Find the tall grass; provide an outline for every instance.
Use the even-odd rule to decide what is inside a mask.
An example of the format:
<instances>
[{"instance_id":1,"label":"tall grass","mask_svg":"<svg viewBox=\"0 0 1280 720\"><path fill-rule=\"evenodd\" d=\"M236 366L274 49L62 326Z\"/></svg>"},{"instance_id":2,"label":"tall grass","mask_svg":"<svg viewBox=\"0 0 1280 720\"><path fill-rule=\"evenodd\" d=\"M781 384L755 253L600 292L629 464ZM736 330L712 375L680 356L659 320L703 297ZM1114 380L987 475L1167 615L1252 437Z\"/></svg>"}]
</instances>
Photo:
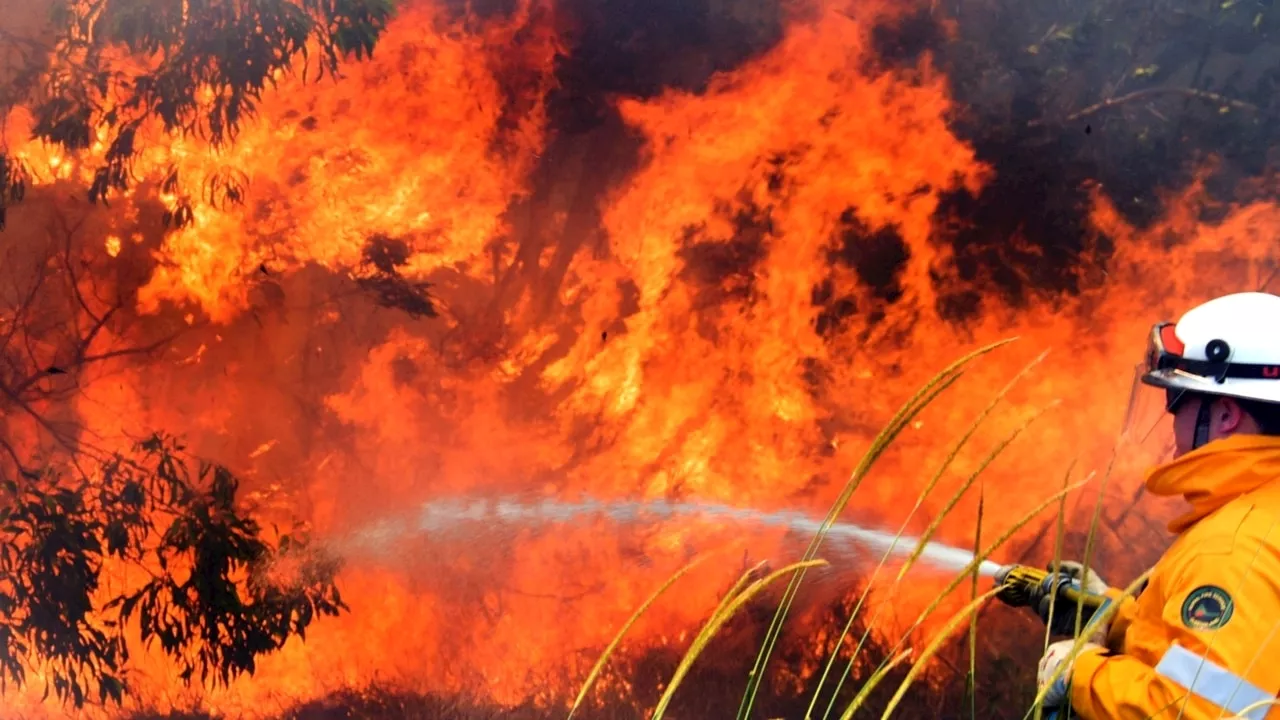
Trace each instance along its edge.
<instances>
[{"instance_id":1,"label":"tall grass","mask_svg":"<svg viewBox=\"0 0 1280 720\"><path fill-rule=\"evenodd\" d=\"M977 655L978 633L978 616L975 612L970 619L970 627L968 641L968 649L969 663L965 691L969 704L971 720L977 720ZM979 486L979 495L975 525L973 552L976 556L981 550L981 536L985 505L985 483ZM981 574L976 567L971 574L972 582L970 599L975 600L978 596L978 591Z\"/></svg>"},{"instance_id":2,"label":"tall grass","mask_svg":"<svg viewBox=\"0 0 1280 720\"><path fill-rule=\"evenodd\" d=\"M1046 356L1042 354L1020 371L991 401L972 422L966 431L954 445L933 476L925 485L912 508L900 526L893 545L896 546L917 511L981 424L1020 379ZM865 586L862 593L841 634L835 650L841 646L870 592L873 582L891 555L892 546L884 552ZM870 628L868 624L834 691L826 712L828 716L845 680L851 671L857 656L867 641ZM894 580L893 588L897 587L925 547L928 539L938 526L935 521L921 538L915 551ZM806 719L810 718L831 669L838 657L838 652L833 652L813 693ZM938 519L945 516L959 498L958 493Z\"/></svg>"},{"instance_id":3,"label":"tall grass","mask_svg":"<svg viewBox=\"0 0 1280 720\"><path fill-rule=\"evenodd\" d=\"M737 715L738 720L750 717L772 654L807 570L823 563L817 557L824 538L867 475L900 433L927 407L962 377L969 364L1017 339L1013 338L979 348L949 365L918 389L887 423L859 461L800 560L744 588L752 571L742 576L717 607L689 647L653 711L652 720L660 720L690 668L719 629L751 598L785 576L789 577L748 677ZM884 649L884 659L862 683L838 717L848 720L864 707L870 695L904 663L912 663L881 716L888 719L943 645L967 619L969 626L969 676L967 684L971 713L978 713L972 697L977 669L977 611L994 596L995 590L980 591L979 566L1026 525L1058 501L1059 526L1065 513L1065 497L1092 480L1091 476L1071 484L1069 471L1062 488L1024 515L985 548L981 543L981 521L983 501L979 499L979 519L975 530L973 559L915 620L896 644ZM864 623L862 636L843 669L822 718L832 717L844 681L850 676L858 655L865 646L877 617L866 623L861 611L875 577L891 556L887 550L873 571L822 670L804 719L811 720L823 689L856 618ZM919 540L895 577L890 592L897 587L924 552L931 537L995 459L1045 410L1040 410L999 443L950 498ZM923 490L897 535L900 540L907 524L979 426L1019 380L1044 358L1043 354L1016 374L977 416L949 452ZM908 641L964 580L971 581L970 598L964 607L945 621L940 629L918 655ZM569 715L575 714L586 698L607 657L638 616L652 603L653 598L622 628L580 690ZM1091 525L1097 526L1101 513L1095 512ZM1044 698L1038 696L1033 708L1038 707ZM1095 527L1090 528L1090 551ZM661 589L671 587L674 578Z\"/></svg>"},{"instance_id":4,"label":"tall grass","mask_svg":"<svg viewBox=\"0 0 1280 720\"><path fill-rule=\"evenodd\" d=\"M853 494L878 460L905 427L935 399L962 377L964 367L974 360L995 350L1013 340L1006 340L983 347L961 358L936 375L915 393L890 421L872 443L832 507L807 549L803 559L807 561L815 557L819 548L831 526L844 510ZM781 633L781 628L805 574L799 571L793 577L785 592L766 636L755 665L748 677L747 687L738 715L739 720L749 717L769 658Z\"/></svg>"},{"instance_id":5,"label":"tall grass","mask_svg":"<svg viewBox=\"0 0 1280 720\"><path fill-rule=\"evenodd\" d=\"M687 564L667 579L633 614L623 626L620 631L606 648L591 670L570 711L568 718L572 718L583 702L590 688L602 672L610 656L626 634L639 618L679 579L711 555L701 555ZM730 595L734 593L731 589Z\"/></svg>"}]
</instances>

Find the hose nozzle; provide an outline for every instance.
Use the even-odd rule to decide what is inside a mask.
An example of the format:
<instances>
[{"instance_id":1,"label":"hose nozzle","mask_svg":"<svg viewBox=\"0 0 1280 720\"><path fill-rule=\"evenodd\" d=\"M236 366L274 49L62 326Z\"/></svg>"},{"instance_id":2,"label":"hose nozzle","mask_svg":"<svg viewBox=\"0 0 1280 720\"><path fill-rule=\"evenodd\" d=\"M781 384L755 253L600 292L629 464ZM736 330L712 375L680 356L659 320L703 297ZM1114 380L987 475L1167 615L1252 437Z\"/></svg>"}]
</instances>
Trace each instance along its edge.
<instances>
[{"instance_id":1,"label":"hose nozzle","mask_svg":"<svg viewBox=\"0 0 1280 720\"><path fill-rule=\"evenodd\" d=\"M1045 581L1050 574L1046 571L1023 565L1012 564L1001 568L995 575L995 583L1001 588L996 597L1009 606L1037 609L1045 593Z\"/></svg>"}]
</instances>

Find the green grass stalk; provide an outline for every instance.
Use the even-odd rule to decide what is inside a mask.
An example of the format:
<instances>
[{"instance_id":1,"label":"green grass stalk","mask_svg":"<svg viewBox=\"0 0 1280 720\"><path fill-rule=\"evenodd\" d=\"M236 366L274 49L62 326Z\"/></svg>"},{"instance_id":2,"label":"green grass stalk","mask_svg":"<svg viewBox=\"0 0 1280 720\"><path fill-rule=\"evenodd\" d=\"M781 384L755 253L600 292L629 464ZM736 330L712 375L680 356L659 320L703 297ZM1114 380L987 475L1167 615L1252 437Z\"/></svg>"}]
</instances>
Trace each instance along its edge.
<instances>
[{"instance_id":1,"label":"green grass stalk","mask_svg":"<svg viewBox=\"0 0 1280 720\"><path fill-rule=\"evenodd\" d=\"M1061 566L1061 554L1065 538L1065 524L1067 495L1063 494L1058 514L1053 556L1049 568L1051 572L1057 573ZM1057 601L1056 593L1049 597L1048 617L1052 618L1055 612ZM1042 652L1047 649L1051 636L1051 627L1046 623L1044 642ZM1069 484L1071 474L1074 468L1074 461L1069 465L1064 477L1064 488ZM1041 720L1041 713L1040 708L1036 708L1035 720Z\"/></svg>"},{"instance_id":2,"label":"green grass stalk","mask_svg":"<svg viewBox=\"0 0 1280 720\"><path fill-rule=\"evenodd\" d=\"M1239 714L1230 717L1229 720L1243 720L1250 717L1253 712L1264 707L1280 707L1280 699L1270 699L1258 701L1248 706Z\"/></svg>"},{"instance_id":3,"label":"green grass stalk","mask_svg":"<svg viewBox=\"0 0 1280 720\"><path fill-rule=\"evenodd\" d=\"M1043 707L1043 701L1053 683L1065 672L1068 662L1061 662L1055 671L1039 689L1031 707L1024 715L1023 720L1030 720L1034 714L1039 714ZM1085 628L1090 629L1112 621L1119 609L1121 603L1111 603L1103 612L1096 614ZM1077 634L1067 657L1073 660L1079 654L1084 644L1089 641L1087 633L1082 632ZM1150 574L1150 569L1141 575L1122 591L1124 595L1135 595L1139 587L1146 581Z\"/></svg>"},{"instance_id":4,"label":"green grass stalk","mask_svg":"<svg viewBox=\"0 0 1280 720\"><path fill-rule=\"evenodd\" d=\"M935 382L925 387L930 390L923 403L913 404L909 403L881 433L874 441L811 541L804 555L805 559L814 557L827 532L865 477L874 462L911 419L933 400L959 379L960 373L948 374L944 372L935 377ZM747 686L737 717L741 720L749 716L764 669L781 632L781 628L803 578L803 573L798 573L789 583L768 630L755 664L749 674Z\"/></svg>"},{"instance_id":5,"label":"green grass stalk","mask_svg":"<svg viewBox=\"0 0 1280 720\"><path fill-rule=\"evenodd\" d=\"M976 668L978 629L978 613L974 613L971 617L968 642L969 660L969 667L966 679L966 695L969 702L972 720L977 720L976 709ZM979 494L973 551L975 556L981 551L981 533L984 514L985 496L985 483L981 483L979 489ZM979 568L975 567L972 573L971 600L977 599L980 575Z\"/></svg>"},{"instance_id":6,"label":"green grass stalk","mask_svg":"<svg viewBox=\"0 0 1280 720\"><path fill-rule=\"evenodd\" d=\"M887 720L921 671L959 624L965 616L976 616L976 611L979 606L993 597L999 592L1001 588L993 588L970 602L950 619L913 665L883 713L882 720ZM855 708L851 706L841 720L849 720Z\"/></svg>"},{"instance_id":7,"label":"green grass stalk","mask_svg":"<svg viewBox=\"0 0 1280 720\"><path fill-rule=\"evenodd\" d=\"M882 682L883 678L893 671L896 667L913 654L913 649L908 648L897 655L890 661L881 665L863 685L846 710L845 715L850 718L862 705L870 695L873 690Z\"/></svg>"},{"instance_id":8,"label":"green grass stalk","mask_svg":"<svg viewBox=\"0 0 1280 720\"><path fill-rule=\"evenodd\" d=\"M1233 580L1229 592L1232 596L1240 597L1242 588L1254 570L1270 535L1280 521L1273 519L1267 531L1257 545L1253 556L1241 575ZM1212 652L1217 641L1223 636L1219 633L1213 633L1206 645L1205 653ZM1182 720L1191 701L1190 694L1183 699L1183 704L1178 713L1177 720ZM1204 659L1201 663L1192 679L1193 687L1204 669ZM1255 655L1250 664L1259 658ZM1267 645L1261 644L1259 652Z\"/></svg>"},{"instance_id":9,"label":"green grass stalk","mask_svg":"<svg viewBox=\"0 0 1280 720\"><path fill-rule=\"evenodd\" d=\"M1082 586L1090 571L1094 546L1097 530L1101 520L1102 503L1105 498L1107 483L1113 468L1116 455L1113 453L1100 485L1097 499L1087 535L1084 556L1081 562L1083 566L1081 582ZM1083 605L1077 605L1075 623L1076 635L1080 634L1083 621Z\"/></svg>"}]
</instances>

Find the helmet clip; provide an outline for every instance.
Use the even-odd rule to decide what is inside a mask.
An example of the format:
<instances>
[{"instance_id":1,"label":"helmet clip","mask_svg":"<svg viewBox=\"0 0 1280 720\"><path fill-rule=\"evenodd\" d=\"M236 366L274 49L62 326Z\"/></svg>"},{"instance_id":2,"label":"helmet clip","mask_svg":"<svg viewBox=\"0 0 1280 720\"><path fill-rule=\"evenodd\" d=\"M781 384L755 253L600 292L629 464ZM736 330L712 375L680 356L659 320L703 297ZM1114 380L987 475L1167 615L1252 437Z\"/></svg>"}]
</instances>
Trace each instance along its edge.
<instances>
[{"instance_id":1,"label":"helmet clip","mask_svg":"<svg viewBox=\"0 0 1280 720\"><path fill-rule=\"evenodd\" d=\"M1222 366L1220 372L1216 375L1215 379L1218 384L1224 384L1228 376L1228 361L1231 355L1231 349L1229 344L1225 340L1219 339L1213 339L1207 343L1205 352L1209 362L1214 363L1220 363Z\"/></svg>"}]
</instances>

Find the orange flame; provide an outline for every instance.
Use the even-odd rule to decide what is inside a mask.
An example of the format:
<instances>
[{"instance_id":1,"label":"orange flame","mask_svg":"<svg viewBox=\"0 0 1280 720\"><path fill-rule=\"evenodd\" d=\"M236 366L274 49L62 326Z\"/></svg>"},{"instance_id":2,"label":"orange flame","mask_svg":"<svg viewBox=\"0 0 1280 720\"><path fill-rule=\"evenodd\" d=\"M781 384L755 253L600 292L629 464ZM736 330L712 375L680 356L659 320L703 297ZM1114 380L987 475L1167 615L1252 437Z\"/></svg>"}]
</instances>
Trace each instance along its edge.
<instances>
[{"instance_id":1,"label":"orange flame","mask_svg":"<svg viewBox=\"0 0 1280 720\"><path fill-rule=\"evenodd\" d=\"M84 228L126 276L141 247L153 252L154 270L135 298L142 324L185 316L189 329L153 363L124 357L85 388L75 410L99 436L120 439L157 427L188 437L197 451L233 466L256 492L285 489L272 513L303 515L322 537L336 538L435 498L523 492L532 497L681 498L762 509L824 510L883 422L932 373L977 344L1018 334L1018 345L979 366L905 433L855 497L852 517L895 530L958 435L1016 370L1046 347L1053 353L1016 391L909 524L920 532L997 440L1053 400L1062 404L996 464L985 484L988 539L1057 489L1073 459L1082 471L1105 470L1145 329L1200 299L1266 278L1280 208L1267 202L1232 209L1219 224L1197 220L1198 187L1168 199L1169 216L1145 231L1129 226L1100 193L1092 210L1093 246L1108 272L1083 277L1074 297L1048 293L1017 309L989 294L981 319L959 326L939 316L937 287L950 262L936 210L946 193L982 191L992 172L950 128L948 84L926 59L911 71L874 71L868 30L887 10L832 0L795 15L777 46L697 91L616 100L616 111L643 143L641 164L599 198L601 243L571 235L561 214L575 188L556 187L536 199L552 209L527 221L519 210L534 201L541 159L553 142L547 110L558 55L567 52L554 9L526 1L507 18L462 22L425 0L403 10L369 62L351 65L337 84L285 79L231 148L219 154L191 140L156 139L137 170L151 179L172 163L186 179L246 174L245 204L198 203L194 225L162 236L138 192ZM693 554L717 547L768 557L791 551L778 532L665 521L646 528L619 527L596 518L546 529L509 524L466 538L404 535L389 560L350 565L341 582L353 613L322 625L228 689L195 693L209 709L251 716L378 677L440 691L478 691L496 703L515 703L582 677L600 649L648 594ZM353 292L349 280L371 235L403 239L411 250L404 277L431 282L443 318L412 321ZM685 642L739 568L728 562L688 580L632 630L636 643ZM897 233L907 254L892 298L873 292L838 252L879 232ZM29 142L19 150L47 189L87 171L92 158L69 158ZM158 657L139 660L143 696L178 706L187 701ZM941 539L966 548L973 543L976 492L943 523ZM1104 499L1110 508L1130 502L1139 458L1118 465ZM924 580L891 598L902 625L938 588ZM15 209L14 227L67 209L51 201ZM1071 502L1092 506L1096 488ZM1104 259L1101 237L1117 248Z\"/></svg>"}]
</instances>

